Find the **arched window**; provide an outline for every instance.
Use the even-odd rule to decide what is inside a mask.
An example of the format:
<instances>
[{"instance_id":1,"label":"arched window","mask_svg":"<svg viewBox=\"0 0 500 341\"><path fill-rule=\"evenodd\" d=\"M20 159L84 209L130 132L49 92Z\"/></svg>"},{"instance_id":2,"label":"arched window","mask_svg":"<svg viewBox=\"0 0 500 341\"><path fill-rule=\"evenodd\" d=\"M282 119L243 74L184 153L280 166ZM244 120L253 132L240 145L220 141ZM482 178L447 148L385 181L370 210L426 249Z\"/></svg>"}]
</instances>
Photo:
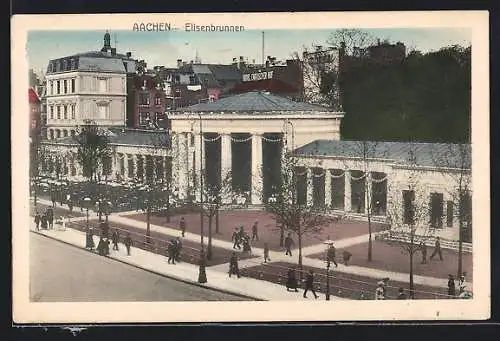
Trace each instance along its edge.
<instances>
[{"instance_id":1,"label":"arched window","mask_svg":"<svg viewBox=\"0 0 500 341\"><path fill-rule=\"evenodd\" d=\"M56 137L57 139L61 137L61 131L58 129L56 129Z\"/></svg>"},{"instance_id":2,"label":"arched window","mask_svg":"<svg viewBox=\"0 0 500 341\"><path fill-rule=\"evenodd\" d=\"M54 131L55 130L51 129L50 128L49 133L50 138L48 139L53 140L54 138Z\"/></svg>"},{"instance_id":3,"label":"arched window","mask_svg":"<svg viewBox=\"0 0 500 341\"><path fill-rule=\"evenodd\" d=\"M68 136L68 130L63 130L63 136L66 137Z\"/></svg>"}]
</instances>

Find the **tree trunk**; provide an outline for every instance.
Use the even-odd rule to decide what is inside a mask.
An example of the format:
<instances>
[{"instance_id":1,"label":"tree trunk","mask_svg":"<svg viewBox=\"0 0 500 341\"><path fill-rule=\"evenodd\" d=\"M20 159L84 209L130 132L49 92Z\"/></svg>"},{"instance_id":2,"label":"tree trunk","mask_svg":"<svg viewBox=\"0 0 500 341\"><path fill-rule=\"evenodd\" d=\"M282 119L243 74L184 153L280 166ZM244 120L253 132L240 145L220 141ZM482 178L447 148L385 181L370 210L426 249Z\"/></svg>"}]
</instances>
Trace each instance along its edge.
<instances>
[{"instance_id":1,"label":"tree trunk","mask_svg":"<svg viewBox=\"0 0 500 341\"><path fill-rule=\"evenodd\" d=\"M170 211L170 195L169 191L167 191L166 204L166 222L167 224L171 222Z\"/></svg>"},{"instance_id":2,"label":"tree trunk","mask_svg":"<svg viewBox=\"0 0 500 341\"><path fill-rule=\"evenodd\" d=\"M212 258L212 225L213 217L211 214L208 218L208 237L207 256L207 260L211 260Z\"/></svg>"},{"instance_id":3,"label":"tree trunk","mask_svg":"<svg viewBox=\"0 0 500 341\"><path fill-rule=\"evenodd\" d=\"M284 246L284 227L282 223L280 226L280 244L279 244L282 249Z\"/></svg>"},{"instance_id":4,"label":"tree trunk","mask_svg":"<svg viewBox=\"0 0 500 341\"><path fill-rule=\"evenodd\" d=\"M298 239L298 258L299 276L299 281L302 280L303 276L302 275L302 237L300 229L299 228Z\"/></svg>"},{"instance_id":5,"label":"tree trunk","mask_svg":"<svg viewBox=\"0 0 500 341\"><path fill-rule=\"evenodd\" d=\"M372 233L371 218L370 207L368 210L368 230L369 234L368 247L368 261L371 262L372 260L372 249L373 245L372 240Z\"/></svg>"},{"instance_id":6,"label":"tree trunk","mask_svg":"<svg viewBox=\"0 0 500 341\"><path fill-rule=\"evenodd\" d=\"M462 274L463 270L462 260L463 250L463 226L464 224L461 220L459 223L459 242L458 257L458 261L457 278L460 278Z\"/></svg>"},{"instance_id":7,"label":"tree trunk","mask_svg":"<svg viewBox=\"0 0 500 341\"><path fill-rule=\"evenodd\" d=\"M410 262L409 267L409 288L410 290L409 295L411 299L414 299L414 287L413 268L414 246L414 232L411 232L410 241L410 247L409 258Z\"/></svg>"},{"instance_id":8,"label":"tree trunk","mask_svg":"<svg viewBox=\"0 0 500 341\"><path fill-rule=\"evenodd\" d=\"M220 234L219 229L219 222L220 224L219 217L219 209L217 209L215 217L216 218L215 227L215 234Z\"/></svg>"},{"instance_id":9,"label":"tree trunk","mask_svg":"<svg viewBox=\"0 0 500 341\"><path fill-rule=\"evenodd\" d=\"M150 210L149 205L146 210L147 225L146 234L147 237L146 238L147 244L149 244L151 243L150 234Z\"/></svg>"}]
</instances>

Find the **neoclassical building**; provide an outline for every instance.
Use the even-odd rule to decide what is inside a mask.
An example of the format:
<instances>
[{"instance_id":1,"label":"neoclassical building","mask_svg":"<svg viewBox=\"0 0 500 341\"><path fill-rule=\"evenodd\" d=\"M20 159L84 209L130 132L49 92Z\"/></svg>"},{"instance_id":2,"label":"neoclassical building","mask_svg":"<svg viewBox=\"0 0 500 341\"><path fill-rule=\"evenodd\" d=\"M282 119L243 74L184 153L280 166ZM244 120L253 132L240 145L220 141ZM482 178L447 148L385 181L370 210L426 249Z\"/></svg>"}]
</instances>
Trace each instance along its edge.
<instances>
[{"instance_id":1,"label":"neoclassical building","mask_svg":"<svg viewBox=\"0 0 500 341\"><path fill-rule=\"evenodd\" d=\"M105 33L104 38L104 45L100 51L92 51L50 60L47 68L46 77L47 86L46 95L47 117L47 136L49 140L65 137L76 134L76 127L83 124L87 120L92 120L105 127L125 126L127 103L127 89L126 78L127 74L136 72L136 61L132 59L130 53L126 55L118 54L115 48L111 48L110 33Z\"/></svg>"}]
</instances>

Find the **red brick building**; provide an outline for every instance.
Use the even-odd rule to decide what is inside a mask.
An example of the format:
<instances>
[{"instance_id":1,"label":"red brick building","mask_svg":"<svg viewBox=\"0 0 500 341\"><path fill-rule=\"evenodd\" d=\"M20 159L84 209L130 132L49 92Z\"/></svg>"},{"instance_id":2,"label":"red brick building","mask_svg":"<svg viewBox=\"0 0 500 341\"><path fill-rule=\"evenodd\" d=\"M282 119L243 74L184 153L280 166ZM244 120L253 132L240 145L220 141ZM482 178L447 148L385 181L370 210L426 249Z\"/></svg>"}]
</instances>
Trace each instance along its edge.
<instances>
[{"instance_id":1,"label":"red brick building","mask_svg":"<svg viewBox=\"0 0 500 341\"><path fill-rule=\"evenodd\" d=\"M30 87L28 90L29 108L29 135L31 139L36 138L34 137L39 137L40 133L41 123L41 101L38 95L34 89Z\"/></svg>"},{"instance_id":2,"label":"red brick building","mask_svg":"<svg viewBox=\"0 0 500 341\"><path fill-rule=\"evenodd\" d=\"M157 77L147 74L134 74L129 77L128 102L127 126L133 128L157 128L161 123L165 116L165 94L163 82Z\"/></svg>"}]
</instances>

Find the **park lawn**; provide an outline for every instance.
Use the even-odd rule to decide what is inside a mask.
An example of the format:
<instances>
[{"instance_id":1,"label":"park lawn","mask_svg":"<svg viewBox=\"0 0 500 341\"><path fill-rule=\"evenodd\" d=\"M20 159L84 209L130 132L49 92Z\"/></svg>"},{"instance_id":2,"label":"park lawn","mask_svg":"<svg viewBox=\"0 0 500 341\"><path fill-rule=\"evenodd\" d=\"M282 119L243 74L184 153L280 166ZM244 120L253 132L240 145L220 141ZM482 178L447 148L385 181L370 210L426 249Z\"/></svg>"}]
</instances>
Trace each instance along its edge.
<instances>
[{"instance_id":1,"label":"park lawn","mask_svg":"<svg viewBox=\"0 0 500 341\"><path fill-rule=\"evenodd\" d=\"M404 253L404 249L396 245L391 245L386 242L378 240L373 240L372 262L367 261L368 243L359 244L347 247L346 250L352 253L352 257L348 264L353 265L390 271L404 273L409 273L409 255ZM414 274L423 276L441 278L445 279L450 274L456 275L458 264L458 253L452 250L442 249L443 261L440 261L437 254L433 260L427 260L427 264L421 264L422 258L421 252L414 253ZM467 281L472 283L472 254L468 253L463 253L462 260L463 271L467 273ZM324 259L325 254L323 253L308 255L309 258ZM338 248L336 254L337 261L341 261L342 253L344 249ZM427 248L427 257L430 258L434 248Z\"/></svg>"}]
</instances>

